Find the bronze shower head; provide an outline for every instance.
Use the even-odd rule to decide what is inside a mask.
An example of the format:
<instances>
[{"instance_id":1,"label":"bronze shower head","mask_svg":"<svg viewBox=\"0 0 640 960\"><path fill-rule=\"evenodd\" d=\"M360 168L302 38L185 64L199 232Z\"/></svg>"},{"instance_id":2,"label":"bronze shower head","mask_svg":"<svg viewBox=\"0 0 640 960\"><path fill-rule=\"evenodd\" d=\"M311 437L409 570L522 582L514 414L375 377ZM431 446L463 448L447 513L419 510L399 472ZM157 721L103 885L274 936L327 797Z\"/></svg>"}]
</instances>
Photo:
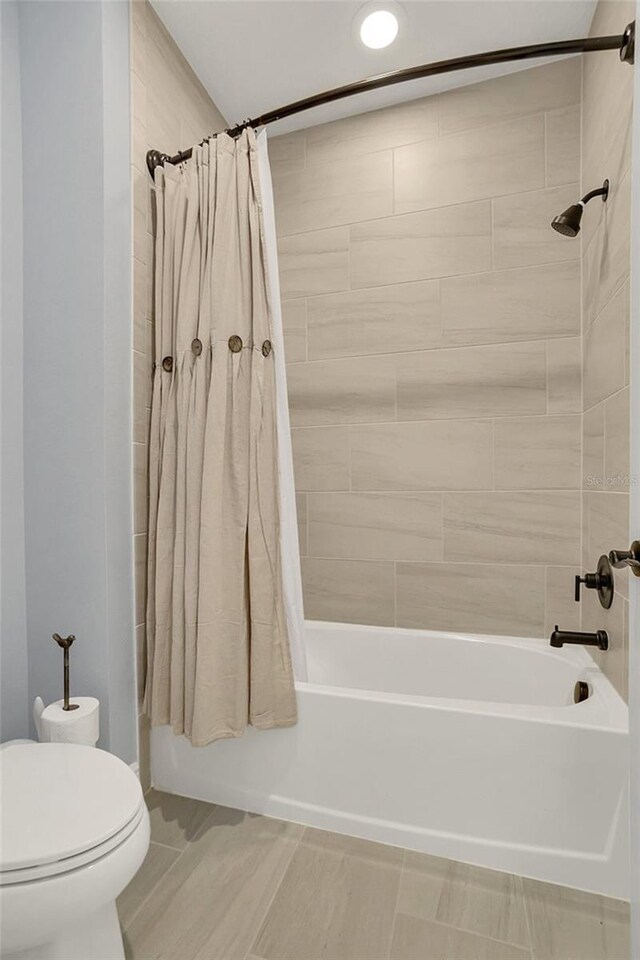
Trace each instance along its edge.
<instances>
[{"instance_id":1,"label":"bronze shower head","mask_svg":"<svg viewBox=\"0 0 640 960\"><path fill-rule=\"evenodd\" d=\"M581 226L581 221L584 209L587 203L596 196L601 196L604 203L607 199L609 190L609 182L607 178L601 187L586 194L577 204L573 204L560 214L553 219L551 226L558 232L567 237L573 238L579 233Z\"/></svg>"}]
</instances>

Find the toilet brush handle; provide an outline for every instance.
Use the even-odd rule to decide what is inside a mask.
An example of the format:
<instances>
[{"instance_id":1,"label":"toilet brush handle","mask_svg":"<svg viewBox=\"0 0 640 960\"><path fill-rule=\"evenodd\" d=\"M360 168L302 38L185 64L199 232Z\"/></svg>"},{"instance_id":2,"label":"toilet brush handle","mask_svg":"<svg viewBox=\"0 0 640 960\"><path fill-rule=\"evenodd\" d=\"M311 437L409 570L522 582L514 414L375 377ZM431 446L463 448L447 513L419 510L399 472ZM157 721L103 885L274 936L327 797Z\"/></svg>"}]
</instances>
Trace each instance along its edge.
<instances>
[{"instance_id":1,"label":"toilet brush handle","mask_svg":"<svg viewBox=\"0 0 640 960\"><path fill-rule=\"evenodd\" d=\"M70 684L69 675L69 648L75 640L75 635L69 635L66 639L55 633L51 636L63 650L64 684L64 693L63 710L68 711L78 709L79 704L69 704L69 688Z\"/></svg>"}]
</instances>

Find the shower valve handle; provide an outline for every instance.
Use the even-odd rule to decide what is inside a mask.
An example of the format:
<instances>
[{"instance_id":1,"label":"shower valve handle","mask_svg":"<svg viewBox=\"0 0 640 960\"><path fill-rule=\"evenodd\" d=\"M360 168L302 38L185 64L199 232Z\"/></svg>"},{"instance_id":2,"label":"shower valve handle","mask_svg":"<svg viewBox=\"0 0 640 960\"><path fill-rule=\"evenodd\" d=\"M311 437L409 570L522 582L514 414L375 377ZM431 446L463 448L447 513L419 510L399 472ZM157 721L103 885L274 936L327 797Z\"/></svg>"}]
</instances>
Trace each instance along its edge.
<instances>
[{"instance_id":1,"label":"shower valve handle","mask_svg":"<svg viewBox=\"0 0 640 960\"><path fill-rule=\"evenodd\" d=\"M598 596L601 606L606 609L609 609L613 601L613 575L610 562L606 555L602 555L599 559L596 572L594 573L586 573L583 577L579 575L575 576L574 598L576 602L580 602L581 596L580 589L582 583L588 589L593 589L597 591Z\"/></svg>"},{"instance_id":2,"label":"shower valve handle","mask_svg":"<svg viewBox=\"0 0 640 960\"><path fill-rule=\"evenodd\" d=\"M640 577L640 541L634 540L630 546L629 550L622 551L616 550L609 551L609 560L612 566L616 568L623 568L627 566L631 569L634 575Z\"/></svg>"}]
</instances>

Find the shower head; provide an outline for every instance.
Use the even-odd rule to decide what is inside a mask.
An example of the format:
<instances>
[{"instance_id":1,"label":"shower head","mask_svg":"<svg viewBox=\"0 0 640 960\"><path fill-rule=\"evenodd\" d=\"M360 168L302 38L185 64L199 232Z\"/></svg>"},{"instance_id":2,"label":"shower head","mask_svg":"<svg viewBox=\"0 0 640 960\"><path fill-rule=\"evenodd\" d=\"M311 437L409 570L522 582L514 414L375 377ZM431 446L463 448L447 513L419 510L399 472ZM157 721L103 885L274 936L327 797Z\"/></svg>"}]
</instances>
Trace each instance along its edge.
<instances>
[{"instance_id":1,"label":"shower head","mask_svg":"<svg viewBox=\"0 0 640 960\"><path fill-rule=\"evenodd\" d=\"M551 225L556 231L564 236L573 238L579 233L581 226L581 221L584 209L587 203L596 196L601 196L604 203L608 197L609 187L609 181L605 180L602 187L588 193L576 204L571 205L564 211L553 219Z\"/></svg>"},{"instance_id":2,"label":"shower head","mask_svg":"<svg viewBox=\"0 0 640 960\"><path fill-rule=\"evenodd\" d=\"M562 213L554 218L551 224L554 229L559 233L567 237L575 237L579 232L584 206L581 202L570 206Z\"/></svg>"}]
</instances>

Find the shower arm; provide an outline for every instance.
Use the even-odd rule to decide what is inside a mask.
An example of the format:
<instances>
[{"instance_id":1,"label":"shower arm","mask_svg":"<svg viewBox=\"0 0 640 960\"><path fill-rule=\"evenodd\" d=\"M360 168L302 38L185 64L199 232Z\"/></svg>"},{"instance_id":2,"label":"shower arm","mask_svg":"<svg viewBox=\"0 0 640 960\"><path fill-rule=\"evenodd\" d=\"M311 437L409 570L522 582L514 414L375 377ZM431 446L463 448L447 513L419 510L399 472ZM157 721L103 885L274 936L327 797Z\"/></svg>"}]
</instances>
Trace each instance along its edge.
<instances>
[{"instance_id":1,"label":"shower arm","mask_svg":"<svg viewBox=\"0 0 640 960\"><path fill-rule=\"evenodd\" d=\"M592 190L583 196L579 202L584 207L588 202L596 197L602 197L604 202L608 198L609 188L609 181L607 178L602 187Z\"/></svg>"},{"instance_id":2,"label":"shower arm","mask_svg":"<svg viewBox=\"0 0 640 960\"><path fill-rule=\"evenodd\" d=\"M398 70L365 79L302 99L265 113L227 130L228 136L237 137L248 127L257 128L304 111L359 94L404 82L471 68L530 59L618 49L621 62L634 64L635 25L634 21L628 24L623 34L610 36L578 39L515 47L455 58ZM170 156L155 149L148 151L146 157L148 169L152 178L156 167L165 163L178 164L192 157L192 147Z\"/></svg>"}]
</instances>

